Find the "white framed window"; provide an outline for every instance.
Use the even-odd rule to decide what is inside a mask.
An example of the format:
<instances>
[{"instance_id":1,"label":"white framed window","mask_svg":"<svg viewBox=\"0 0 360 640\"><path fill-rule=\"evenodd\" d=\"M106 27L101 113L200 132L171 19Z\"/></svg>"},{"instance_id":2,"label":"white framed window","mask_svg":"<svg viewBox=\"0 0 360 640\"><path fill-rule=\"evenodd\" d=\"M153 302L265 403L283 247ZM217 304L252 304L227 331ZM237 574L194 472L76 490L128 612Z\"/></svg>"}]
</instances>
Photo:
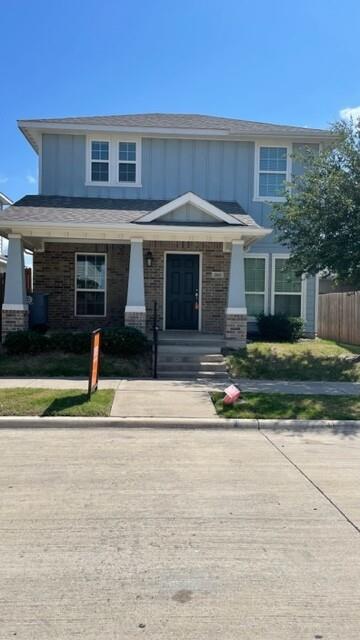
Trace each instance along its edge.
<instances>
[{"instance_id":1,"label":"white framed window","mask_svg":"<svg viewBox=\"0 0 360 640\"><path fill-rule=\"evenodd\" d=\"M106 273L107 269L106 254L100 253L75 253L75 316L92 317L104 317L106 314Z\"/></svg>"},{"instance_id":2,"label":"white framed window","mask_svg":"<svg viewBox=\"0 0 360 640\"><path fill-rule=\"evenodd\" d=\"M119 136L111 135L106 137L90 136L87 137L86 151L86 180L85 184L88 186L112 186L141 187L141 138L130 136L125 137Z\"/></svg>"},{"instance_id":3,"label":"white framed window","mask_svg":"<svg viewBox=\"0 0 360 640\"><path fill-rule=\"evenodd\" d=\"M257 315L263 312L266 313L268 306L268 255L264 254L247 255L244 260L245 264L245 290L246 304L248 317L255 319Z\"/></svg>"},{"instance_id":4,"label":"white framed window","mask_svg":"<svg viewBox=\"0 0 360 640\"><path fill-rule=\"evenodd\" d=\"M273 314L281 313L293 317L301 317L305 318L306 312L306 279L301 276L297 276L294 269L289 267L288 263L289 255L278 254L280 255L273 255L272 266L272 289L271 312Z\"/></svg>"},{"instance_id":5,"label":"white framed window","mask_svg":"<svg viewBox=\"0 0 360 640\"><path fill-rule=\"evenodd\" d=\"M91 157L91 181L105 183L109 182L109 147L110 145L108 141L92 140L90 149Z\"/></svg>"},{"instance_id":6,"label":"white framed window","mask_svg":"<svg viewBox=\"0 0 360 640\"><path fill-rule=\"evenodd\" d=\"M291 172L291 144L267 143L255 144L255 173L254 186L255 188L254 199L262 201L279 201L283 200L286 188L286 183L290 180Z\"/></svg>"}]
</instances>

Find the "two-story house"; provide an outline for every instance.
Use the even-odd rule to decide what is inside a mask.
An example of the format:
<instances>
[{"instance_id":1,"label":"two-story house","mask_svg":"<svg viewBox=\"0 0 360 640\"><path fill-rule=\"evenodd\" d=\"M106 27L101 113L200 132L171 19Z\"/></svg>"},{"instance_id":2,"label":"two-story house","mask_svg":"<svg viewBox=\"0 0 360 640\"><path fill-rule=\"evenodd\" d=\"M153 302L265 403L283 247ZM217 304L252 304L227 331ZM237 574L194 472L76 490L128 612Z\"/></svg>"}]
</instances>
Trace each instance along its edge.
<instances>
[{"instance_id":1,"label":"two-story house","mask_svg":"<svg viewBox=\"0 0 360 640\"><path fill-rule=\"evenodd\" d=\"M156 300L162 330L190 330L224 335L231 344L238 345L245 341L248 326L254 329L256 314L280 312L304 318L306 335L314 335L316 327L317 278L299 278L285 268L288 251L276 241L269 220L271 204L281 199L287 180L301 168L292 155L304 145L310 145L316 150L331 134L324 130L267 124L211 116L146 114L120 116L84 117L20 121L19 128L39 157L39 195L26 196L2 213L0 229L9 239L8 272L3 310L3 332L26 327L28 323L28 305L24 286L23 247L34 250L34 292L49 293L48 323L51 328L92 328L126 323L144 330L150 329L153 306Z\"/></svg>"}]
</instances>

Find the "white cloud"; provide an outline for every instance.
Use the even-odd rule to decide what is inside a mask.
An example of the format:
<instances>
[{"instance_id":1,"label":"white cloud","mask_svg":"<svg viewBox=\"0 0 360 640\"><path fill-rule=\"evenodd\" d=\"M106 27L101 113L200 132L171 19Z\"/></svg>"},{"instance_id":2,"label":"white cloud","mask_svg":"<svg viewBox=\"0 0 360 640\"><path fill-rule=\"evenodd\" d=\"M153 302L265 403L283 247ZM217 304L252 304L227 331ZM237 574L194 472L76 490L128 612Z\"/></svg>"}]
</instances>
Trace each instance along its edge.
<instances>
[{"instance_id":1,"label":"white cloud","mask_svg":"<svg viewBox=\"0 0 360 640\"><path fill-rule=\"evenodd\" d=\"M0 174L0 184L5 184L10 179L2 174Z\"/></svg>"},{"instance_id":2,"label":"white cloud","mask_svg":"<svg viewBox=\"0 0 360 640\"><path fill-rule=\"evenodd\" d=\"M348 107L340 110L340 115L341 119L351 121L349 120L357 121L360 117L360 106L356 106L358 107Z\"/></svg>"},{"instance_id":3,"label":"white cloud","mask_svg":"<svg viewBox=\"0 0 360 640\"><path fill-rule=\"evenodd\" d=\"M36 184L36 179L33 175L29 174L28 175L27 173L26 178L29 184Z\"/></svg>"}]
</instances>

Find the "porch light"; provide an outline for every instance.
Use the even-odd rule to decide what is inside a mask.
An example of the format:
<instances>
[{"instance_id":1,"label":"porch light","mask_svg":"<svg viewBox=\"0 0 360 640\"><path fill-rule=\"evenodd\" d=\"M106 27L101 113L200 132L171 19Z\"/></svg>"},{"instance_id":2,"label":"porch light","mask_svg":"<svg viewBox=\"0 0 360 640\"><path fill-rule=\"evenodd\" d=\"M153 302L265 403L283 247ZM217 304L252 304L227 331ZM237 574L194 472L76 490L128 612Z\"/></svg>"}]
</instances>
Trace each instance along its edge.
<instances>
[{"instance_id":1,"label":"porch light","mask_svg":"<svg viewBox=\"0 0 360 640\"><path fill-rule=\"evenodd\" d=\"M146 254L146 263L148 267L151 267L152 265L153 259L153 255L151 251L149 250Z\"/></svg>"}]
</instances>

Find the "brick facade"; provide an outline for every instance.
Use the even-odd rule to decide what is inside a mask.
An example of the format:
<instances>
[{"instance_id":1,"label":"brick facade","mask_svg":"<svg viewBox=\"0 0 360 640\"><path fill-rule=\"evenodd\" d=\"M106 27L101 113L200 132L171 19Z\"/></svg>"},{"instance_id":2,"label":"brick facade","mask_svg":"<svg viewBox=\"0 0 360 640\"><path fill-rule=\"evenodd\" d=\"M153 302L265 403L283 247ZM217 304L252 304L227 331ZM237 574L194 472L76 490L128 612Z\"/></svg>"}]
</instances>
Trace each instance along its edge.
<instances>
[{"instance_id":1,"label":"brick facade","mask_svg":"<svg viewBox=\"0 0 360 640\"><path fill-rule=\"evenodd\" d=\"M244 345L246 344L247 330L247 315L231 314L225 314L225 337L227 340L229 347L233 341L234 346Z\"/></svg>"},{"instance_id":2,"label":"brick facade","mask_svg":"<svg viewBox=\"0 0 360 640\"><path fill-rule=\"evenodd\" d=\"M145 334L146 328L146 312L133 312L125 311L125 324L129 326L134 327L140 330Z\"/></svg>"},{"instance_id":3,"label":"brick facade","mask_svg":"<svg viewBox=\"0 0 360 640\"><path fill-rule=\"evenodd\" d=\"M44 252L34 254L34 292L49 293L49 324L51 328L70 328L77 329L94 328L98 326L117 326L123 324L127 293L127 289L130 245L94 243L89 244L63 243L46 243ZM144 273L146 316L147 331L152 329L153 310L154 300L158 302L158 312L159 326L163 327L164 307L164 266L165 252L202 252L202 282L201 331L211 333L225 333L225 311L227 303L230 257L230 253L224 252L222 243L144 241L144 256L151 250L153 258L150 268L144 259ZM75 252L99 252L107 254L107 314L105 318L79 318L74 315L75 289ZM127 317L125 321L139 323L142 327L143 318L131 318Z\"/></svg>"},{"instance_id":4,"label":"brick facade","mask_svg":"<svg viewBox=\"0 0 360 640\"><path fill-rule=\"evenodd\" d=\"M16 331L23 330L28 328L29 320L29 314L28 310L20 310L2 309L2 339L4 339L8 333Z\"/></svg>"},{"instance_id":5,"label":"brick facade","mask_svg":"<svg viewBox=\"0 0 360 640\"><path fill-rule=\"evenodd\" d=\"M89 244L63 243L46 243L44 252L34 254L34 292L49 293L49 324L50 328L94 329L98 326L120 326L124 324L124 312L126 303L130 246L123 244L113 244L93 243ZM76 317L74 312L75 300L75 252L107 253L107 294L106 317L87 318L83 317Z\"/></svg>"},{"instance_id":6,"label":"brick facade","mask_svg":"<svg viewBox=\"0 0 360 640\"><path fill-rule=\"evenodd\" d=\"M145 297L147 313L147 326L149 331L152 327L153 309L155 299L158 304L158 314L159 326L163 328L164 308L164 268L165 252L202 252L202 280L201 331L211 333L224 333L224 314L227 302L230 258L230 253L223 253L223 243L177 242L144 241L144 255L151 250L153 257L152 267L145 266ZM223 278L215 278L211 275L215 273L223 273Z\"/></svg>"}]
</instances>

